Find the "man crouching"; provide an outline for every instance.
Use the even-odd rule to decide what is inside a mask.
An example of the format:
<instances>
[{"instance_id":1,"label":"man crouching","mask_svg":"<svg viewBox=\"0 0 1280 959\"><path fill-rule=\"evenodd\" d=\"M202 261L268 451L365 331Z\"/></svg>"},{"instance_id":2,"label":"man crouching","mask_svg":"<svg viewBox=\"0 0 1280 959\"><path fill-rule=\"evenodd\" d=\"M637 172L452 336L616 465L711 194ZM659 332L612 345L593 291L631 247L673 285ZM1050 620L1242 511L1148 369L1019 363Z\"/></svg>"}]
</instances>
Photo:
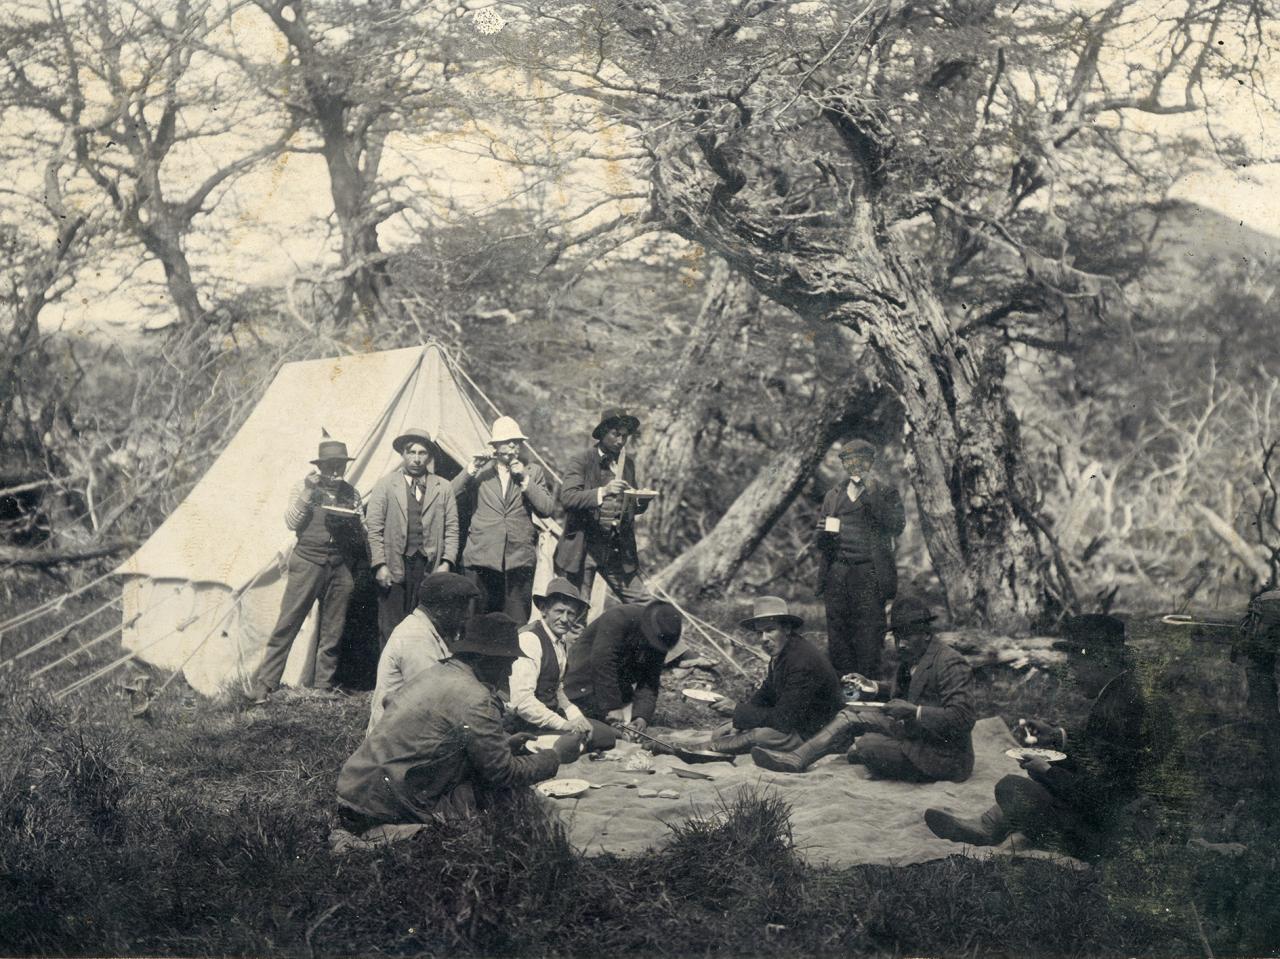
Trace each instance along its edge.
<instances>
[{"instance_id":1,"label":"man crouching","mask_svg":"<svg viewBox=\"0 0 1280 959\"><path fill-rule=\"evenodd\" d=\"M507 683L514 660L520 656L516 623L504 614L494 613L472 619L447 660L416 675L387 704L385 712L341 770L338 780L339 817L344 827L355 834L385 824L429 822L432 816L464 817L489 806L496 792L520 788L555 776L561 764L574 761L581 752L581 736L575 732L562 736L552 750L541 750L525 757L512 754L530 737L519 735L510 738L502 729L503 707L496 690Z\"/></svg>"}]
</instances>

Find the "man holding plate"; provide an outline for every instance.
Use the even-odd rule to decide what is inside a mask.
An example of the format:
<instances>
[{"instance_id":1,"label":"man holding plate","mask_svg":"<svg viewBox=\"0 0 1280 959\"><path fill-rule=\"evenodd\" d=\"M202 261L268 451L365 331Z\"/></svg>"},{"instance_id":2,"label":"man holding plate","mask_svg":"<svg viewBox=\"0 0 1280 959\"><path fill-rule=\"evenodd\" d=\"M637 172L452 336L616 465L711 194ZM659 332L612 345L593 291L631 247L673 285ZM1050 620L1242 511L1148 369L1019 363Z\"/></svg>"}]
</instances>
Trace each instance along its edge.
<instances>
[{"instance_id":1,"label":"man holding plate","mask_svg":"<svg viewBox=\"0 0 1280 959\"><path fill-rule=\"evenodd\" d=\"M351 460L344 443L325 438L320 444L317 458L310 462L317 468L293 488L285 515L285 526L296 534L297 540L288 560L287 578L279 615L252 683L250 700L253 705L265 704L282 677L292 644L313 605L319 603L319 634L313 686L333 690L341 637L354 584L353 567L365 550L358 491L342 479Z\"/></svg>"}]
</instances>

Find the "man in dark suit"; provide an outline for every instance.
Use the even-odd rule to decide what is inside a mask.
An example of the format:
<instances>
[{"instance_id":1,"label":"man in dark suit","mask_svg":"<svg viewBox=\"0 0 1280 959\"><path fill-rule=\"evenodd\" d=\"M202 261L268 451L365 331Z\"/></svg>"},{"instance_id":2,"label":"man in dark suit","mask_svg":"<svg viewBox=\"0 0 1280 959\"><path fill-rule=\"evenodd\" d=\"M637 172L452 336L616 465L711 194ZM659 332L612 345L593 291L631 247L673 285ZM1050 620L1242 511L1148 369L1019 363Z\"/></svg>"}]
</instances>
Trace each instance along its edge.
<instances>
[{"instance_id":1,"label":"man in dark suit","mask_svg":"<svg viewBox=\"0 0 1280 959\"><path fill-rule=\"evenodd\" d=\"M643 730L652 722L660 684L660 676L666 655L680 640L683 619L672 604L655 600L647 603L618 605L608 609L586 627L569 651L564 686L569 698L587 718Z\"/></svg>"},{"instance_id":2,"label":"man in dark suit","mask_svg":"<svg viewBox=\"0 0 1280 959\"><path fill-rule=\"evenodd\" d=\"M762 767L781 772L802 772L818 757L843 748L853 739L847 755L850 763L862 763L875 778L923 782L946 780L961 782L971 776L974 760L971 733L976 718L972 698L972 672L964 658L934 636L934 615L921 600L907 595L894 601L891 623L901 660L911 673L907 698L892 697L879 708L860 708L853 702L812 739L790 753L753 748L752 759ZM890 695L893 686L877 682L877 695Z\"/></svg>"},{"instance_id":3,"label":"man in dark suit","mask_svg":"<svg viewBox=\"0 0 1280 959\"><path fill-rule=\"evenodd\" d=\"M554 555L555 572L569 581L589 599L597 571L603 576L622 601L635 602L643 597L637 583L639 568L633 518L647 509L649 499L627 493L635 487L635 462L626 456L626 444L639 428L640 421L623 409L606 409L592 435L596 443L572 458L567 465L559 498L566 513L563 535Z\"/></svg>"},{"instance_id":4,"label":"man in dark suit","mask_svg":"<svg viewBox=\"0 0 1280 959\"><path fill-rule=\"evenodd\" d=\"M896 490L869 480L876 457L876 447L860 439L845 445L840 452L841 463L849 475L848 483L829 490L823 502L818 525L819 576L817 593L824 598L828 633L828 656L840 676L853 671L878 680L886 626L885 605L896 593L897 578L893 540L904 530L905 516L902 500Z\"/></svg>"},{"instance_id":5,"label":"man in dark suit","mask_svg":"<svg viewBox=\"0 0 1280 959\"><path fill-rule=\"evenodd\" d=\"M742 621L742 627L758 632L760 645L771 657L764 682L748 701L739 704L725 697L712 705L712 709L733 719L730 725L709 742L708 749L732 754L746 753L757 745L777 750L793 750L820 731L843 707L844 699L839 678L822 652L799 632L804 619L791 613L785 601L777 597L764 596L756 598L752 616Z\"/></svg>"},{"instance_id":6,"label":"man in dark suit","mask_svg":"<svg viewBox=\"0 0 1280 959\"><path fill-rule=\"evenodd\" d=\"M526 439L514 418L500 417L494 423L489 441L490 451L477 457L451 482L456 495L470 507L470 521L462 559L463 573L481 589L477 613L503 612L522 625L530 620L538 533L532 516L549 517L554 509L554 498L539 465L522 463L521 452Z\"/></svg>"},{"instance_id":7,"label":"man in dark suit","mask_svg":"<svg viewBox=\"0 0 1280 959\"><path fill-rule=\"evenodd\" d=\"M1153 737L1165 723L1153 720L1126 654L1124 623L1108 615L1085 615L1066 620L1063 640L1054 646L1067 652L1070 675L1082 691L1094 699L1083 727L1071 732L1059 725L1038 719L1030 720L1018 730L1025 744L1065 751L1068 759L1053 764L1038 756L1020 760L1026 775L1007 775L995 784L995 804L978 819L964 819L937 808L926 809L925 820L930 829L939 837L972 845L997 845L1014 832L1022 832L1034 846L1056 849L1084 859L1103 853L1123 823L1126 808L1141 796L1148 772L1165 759L1165 751L1155 747Z\"/></svg>"}]
</instances>

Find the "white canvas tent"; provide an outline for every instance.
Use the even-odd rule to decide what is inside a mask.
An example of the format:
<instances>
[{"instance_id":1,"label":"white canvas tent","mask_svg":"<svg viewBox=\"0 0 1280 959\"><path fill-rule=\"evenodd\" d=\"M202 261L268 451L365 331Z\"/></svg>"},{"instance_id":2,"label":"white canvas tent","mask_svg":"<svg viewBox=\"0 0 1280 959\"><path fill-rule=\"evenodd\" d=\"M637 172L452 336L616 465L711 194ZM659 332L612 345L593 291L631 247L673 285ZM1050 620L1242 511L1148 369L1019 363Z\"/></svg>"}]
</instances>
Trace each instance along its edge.
<instances>
[{"instance_id":1,"label":"white canvas tent","mask_svg":"<svg viewBox=\"0 0 1280 959\"><path fill-rule=\"evenodd\" d=\"M123 586L124 649L163 669L181 670L192 687L208 696L247 686L278 614L284 583L284 566L295 538L282 521L290 489L309 469L323 431L347 443L352 461L346 478L366 497L376 481L400 462L390 442L407 427L426 426L446 454L460 465L485 448L490 426L464 391L445 352L432 345L284 365L248 419L190 494L133 556L115 571L125 578ZM314 610L292 648L284 679L290 685L307 685L313 672L316 637ZM554 523L543 529L535 591L539 591L551 575Z\"/></svg>"}]
</instances>

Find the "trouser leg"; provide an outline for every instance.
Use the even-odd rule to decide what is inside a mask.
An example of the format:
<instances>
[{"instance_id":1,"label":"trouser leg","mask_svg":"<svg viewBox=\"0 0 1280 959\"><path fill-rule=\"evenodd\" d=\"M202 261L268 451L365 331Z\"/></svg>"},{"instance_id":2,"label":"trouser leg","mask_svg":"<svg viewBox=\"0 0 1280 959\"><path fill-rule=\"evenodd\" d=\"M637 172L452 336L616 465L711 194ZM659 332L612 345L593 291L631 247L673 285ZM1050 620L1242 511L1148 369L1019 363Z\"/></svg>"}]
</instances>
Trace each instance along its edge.
<instances>
[{"instance_id":1,"label":"trouser leg","mask_svg":"<svg viewBox=\"0 0 1280 959\"><path fill-rule=\"evenodd\" d=\"M828 642L827 647L828 657L837 674L843 675L855 671L854 636L854 613L846 587L846 566L834 565L828 569L823 592Z\"/></svg>"},{"instance_id":2,"label":"trouser leg","mask_svg":"<svg viewBox=\"0 0 1280 959\"><path fill-rule=\"evenodd\" d=\"M291 646L320 592L325 567L313 563L294 554L289 561L285 589L277 622L267 642L263 659L254 678L254 692L269 692L278 686L286 665Z\"/></svg>"},{"instance_id":3,"label":"trouser leg","mask_svg":"<svg viewBox=\"0 0 1280 959\"><path fill-rule=\"evenodd\" d=\"M519 624L524 624L530 621L532 609L532 593L534 574L534 567L520 567L505 571L504 578L503 602L500 610Z\"/></svg>"},{"instance_id":4,"label":"trouser leg","mask_svg":"<svg viewBox=\"0 0 1280 959\"><path fill-rule=\"evenodd\" d=\"M465 575L479 590L479 595L473 603L473 613L479 615L503 611L505 597L504 592L504 578L502 572L483 567L470 566L466 568Z\"/></svg>"},{"instance_id":5,"label":"trouser leg","mask_svg":"<svg viewBox=\"0 0 1280 959\"><path fill-rule=\"evenodd\" d=\"M881 661L886 627L885 608L880 592L880 586L873 563L863 563L849 568L845 578L847 594L852 617L850 637L854 664L852 670L868 677L880 678L882 670Z\"/></svg>"},{"instance_id":6,"label":"trouser leg","mask_svg":"<svg viewBox=\"0 0 1280 959\"><path fill-rule=\"evenodd\" d=\"M428 572L426 557L417 554L405 558L405 578L402 599L403 604L400 616L402 620L412 613L419 605L421 585Z\"/></svg>"},{"instance_id":7,"label":"trouser leg","mask_svg":"<svg viewBox=\"0 0 1280 959\"><path fill-rule=\"evenodd\" d=\"M316 661L314 685L319 688L332 688L338 665L342 637L349 603L354 587L354 581L350 568L344 564L328 567L320 595L319 624L319 638Z\"/></svg>"},{"instance_id":8,"label":"trouser leg","mask_svg":"<svg viewBox=\"0 0 1280 959\"><path fill-rule=\"evenodd\" d=\"M1057 798L1039 783L1025 776L1007 775L997 782L995 789L996 801L1010 830L1023 832L1034 845L1056 849L1078 856L1090 856L1102 846L1101 833L1069 804Z\"/></svg>"},{"instance_id":9,"label":"trouser leg","mask_svg":"<svg viewBox=\"0 0 1280 959\"><path fill-rule=\"evenodd\" d=\"M393 631L406 616L403 610L405 598L405 587L403 583L393 583L384 589L380 589L378 595L378 617L380 640L380 647L384 649Z\"/></svg>"},{"instance_id":10,"label":"trouser leg","mask_svg":"<svg viewBox=\"0 0 1280 959\"><path fill-rule=\"evenodd\" d=\"M854 750L849 753L852 762L855 756L875 778L911 782L933 782L935 778L920 770L907 755L902 741L880 733L868 733L858 737L854 743Z\"/></svg>"}]
</instances>

